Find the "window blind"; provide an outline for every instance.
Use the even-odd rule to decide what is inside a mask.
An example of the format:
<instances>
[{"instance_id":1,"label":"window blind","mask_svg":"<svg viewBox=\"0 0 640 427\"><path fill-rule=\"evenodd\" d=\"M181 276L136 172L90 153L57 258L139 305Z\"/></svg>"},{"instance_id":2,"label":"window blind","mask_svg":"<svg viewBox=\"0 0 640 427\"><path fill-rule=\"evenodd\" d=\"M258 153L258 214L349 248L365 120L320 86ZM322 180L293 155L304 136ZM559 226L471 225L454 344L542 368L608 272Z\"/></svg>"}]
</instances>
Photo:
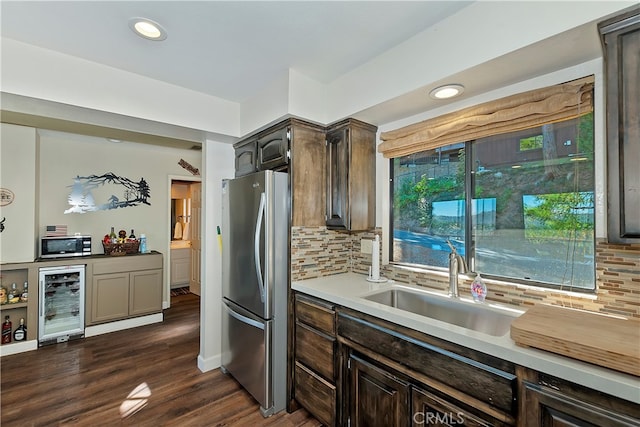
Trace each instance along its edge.
<instances>
[{"instance_id":1,"label":"window blind","mask_svg":"<svg viewBox=\"0 0 640 427\"><path fill-rule=\"evenodd\" d=\"M391 131L381 133L382 142L377 149L385 158L395 158L459 142L463 142L499 134L527 129L545 124L572 119L593 111L593 92L594 76L589 76L561 84L517 94L433 118Z\"/></svg>"}]
</instances>

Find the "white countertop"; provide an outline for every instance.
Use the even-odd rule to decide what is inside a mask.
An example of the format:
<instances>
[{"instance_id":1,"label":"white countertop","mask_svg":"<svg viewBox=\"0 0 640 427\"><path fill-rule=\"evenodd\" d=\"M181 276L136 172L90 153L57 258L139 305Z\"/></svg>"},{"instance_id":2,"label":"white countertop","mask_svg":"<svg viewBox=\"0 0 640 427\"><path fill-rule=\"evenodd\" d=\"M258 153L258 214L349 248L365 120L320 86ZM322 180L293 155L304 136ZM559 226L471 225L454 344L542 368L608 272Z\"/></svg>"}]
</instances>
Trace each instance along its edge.
<instances>
[{"instance_id":1,"label":"white countertop","mask_svg":"<svg viewBox=\"0 0 640 427\"><path fill-rule=\"evenodd\" d=\"M456 344L460 345L524 366L618 397L640 404L640 378L541 350L517 346L511 338L508 332L503 336L496 337L370 301L362 298L395 284L425 290L414 286L392 282L380 283L373 283L366 280L366 276L354 273L344 273L324 277L292 282L292 289L349 308L401 325Z\"/></svg>"}]
</instances>

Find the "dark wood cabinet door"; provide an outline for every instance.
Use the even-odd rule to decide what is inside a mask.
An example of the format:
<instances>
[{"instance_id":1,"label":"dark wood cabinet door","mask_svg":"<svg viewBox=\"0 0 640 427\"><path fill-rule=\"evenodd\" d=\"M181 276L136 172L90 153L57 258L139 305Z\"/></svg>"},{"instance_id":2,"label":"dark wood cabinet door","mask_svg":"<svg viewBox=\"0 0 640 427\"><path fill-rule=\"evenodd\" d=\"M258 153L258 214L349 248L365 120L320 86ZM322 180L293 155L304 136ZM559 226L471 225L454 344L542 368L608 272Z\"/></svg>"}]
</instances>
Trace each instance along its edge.
<instances>
[{"instance_id":1,"label":"dark wood cabinet door","mask_svg":"<svg viewBox=\"0 0 640 427\"><path fill-rule=\"evenodd\" d=\"M238 146L234 146L235 154L235 176L238 177L252 173L257 171L257 161L256 157L257 153L257 143L255 139L244 142Z\"/></svg>"},{"instance_id":2,"label":"dark wood cabinet door","mask_svg":"<svg viewBox=\"0 0 640 427\"><path fill-rule=\"evenodd\" d=\"M524 387L525 393L523 402L526 414L520 414L524 421L523 426L528 427L600 427L604 426L611 427L623 427L640 426L640 419L634 418L562 393L556 390L536 384L525 382Z\"/></svg>"},{"instance_id":3,"label":"dark wood cabinet door","mask_svg":"<svg viewBox=\"0 0 640 427\"><path fill-rule=\"evenodd\" d=\"M427 426L450 426L487 427L491 426L502 425L494 420L483 420L454 404L433 394L418 388L412 388L412 427Z\"/></svg>"},{"instance_id":4,"label":"dark wood cabinet door","mask_svg":"<svg viewBox=\"0 0 640 427\"><path fill-rule=\"evenodd\" d=\"M638 165L640 161L640 6L622 15L599 24L604 51L606 82L605 86L606 104L608 195L608 240L617 243L640 243L640 169Z\"/></svg>"},{"instance_id":5,"label":"dark wood cabinet door","mask_svg":"<svg viewBox=\"0 0 640 427\"><path fill-rule=\"evenodd\" d=\"M369 230L375 227L375 147L376 127L354 119L347 119L330 126L327 132L326 141L326 151L327 206L326 223L328 228L356 231Z\"/></svg>"},{"instance_id":6,"label":"dark wood cabinet door","mask_svg":"<svg viewBox=\"0 0 640 427\"><path fill-rule=\"evenodd\" d=\"M397 427L410 425L409 402L410 384L396 377L390 373L367 362L352 354L349 359L350 383L350 408L349 415L351 427Z\"/></svg>"},{"instance_id":7,"label":"dark wood cabinet door","mask_svg":"<svg viewBox=\"0 0 640 427\"><path fill-rule=\"evenodd\" d=\"M258 170L282 170L286 169L289 162L288 153L289 149L290 133L289 127L284 127L261 137L257 141L257 148Z\"/></svg>"},{"instance_id":8,"label":"dark wood cabinet door","mask_svg":"<svg viewBox=\"0 0 640 427\"><path fill-rule=\"evenodd\" d=\"M326 225L330 227L349 229L349 206L348 202L349 194L348 176L349 168L349 128L343 128L327 133L327 157L326 161L327 181L327 202Z\"/></svg>"},{"instance_id":9,"label":"dark wood cabinet door","mask_svg":"<svg viewBox=\"0 0 640 427\"><path fill-rule=\"evenodd\" d=\"M325 225L325 201L326 193L325 180L325 132L322 128L297 121L293 121L291 127L290 160L289 170L291 182L292 226L300 226L317 227Z\"/></svg>"}]
</instances>

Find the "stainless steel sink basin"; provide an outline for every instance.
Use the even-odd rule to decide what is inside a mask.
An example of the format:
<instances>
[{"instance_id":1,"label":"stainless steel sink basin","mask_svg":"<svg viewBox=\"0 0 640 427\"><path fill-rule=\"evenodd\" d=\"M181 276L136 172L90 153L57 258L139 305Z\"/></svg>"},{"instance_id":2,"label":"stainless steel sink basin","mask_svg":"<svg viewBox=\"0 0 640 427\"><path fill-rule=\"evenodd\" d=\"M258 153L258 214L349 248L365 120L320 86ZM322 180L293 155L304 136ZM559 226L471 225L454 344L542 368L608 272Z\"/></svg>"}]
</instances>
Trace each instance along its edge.
<instances>
[{"instance_id":1,"label":"stainless steel sink basin","mask_svg":"<svg viewBox=\"0 0 640 427\"><path fill-rule=\"evenodd\" d=\"M487 305L440 296L403 287L394 287L364 297L364 299L455 325L494 336L502 336L509 333L511 322L523 312L506 308L503 309L491 307Z\"/></svg>"}]
</instances>

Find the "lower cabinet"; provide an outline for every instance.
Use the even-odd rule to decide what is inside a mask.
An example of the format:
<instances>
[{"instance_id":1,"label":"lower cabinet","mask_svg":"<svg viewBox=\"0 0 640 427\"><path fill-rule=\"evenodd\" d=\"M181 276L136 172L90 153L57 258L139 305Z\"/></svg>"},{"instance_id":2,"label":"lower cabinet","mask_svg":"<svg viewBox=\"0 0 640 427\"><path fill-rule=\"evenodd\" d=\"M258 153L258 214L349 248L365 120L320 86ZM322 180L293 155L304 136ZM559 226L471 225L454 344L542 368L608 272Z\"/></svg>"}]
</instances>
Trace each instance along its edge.
<instances>
[{"instance_id":1,"label":"lower cabinet","mask_svg":"<svg viewBox=\"0 0 640 427\"><path fill-rule=\"evenodd\" d=\"M539 372L363 313L300 294L295 295L294 398L324 425L357 427L451 426L586 427L640 427L640 405Z\"/></svg>"},{"instance_id":2,"label":"lower cabinet","mask_svg":"<svg viewBox=\"0 0 640 427\"><path fill-rule=\"evenodd\" d=\"M170 265L170 287L176 287L189 285L191 274L191 248L182 248L178 249L171 249L170 254L171 254Z\"/></svg>"},{"instance_id":3,"label":"lower cabinet","mask_svg":"<svg viewBox=\"0 0 640 427\"><path fill-rule=\"evenodd\" d=\"M414 425L456 425L461 418L469 425L511 426L516 424L518 383L514 364L421 333L350 309L337 308L337 334L342 360L348 360L344 378L348 378L351 383L343 385L348 410L344 417L344 424L365 426L372 425L399 426ZM385 416L383 424L377 424L371 417L372 408L385 408L376 417Z\"/></svg>"},{"instance_id":4,"label":"lower cabinet","mask_svg":"<svg viewBox=\"0 0 640 427\"><path fill-rule=\"evenodd\" d=\"M524 427L546 427L569 426L592 427L619 427L640 426L640 405L628 402L534 371L523 368L519 376L523 379L522 384L522 418Z\"/></svg>"},{"instance_id":5,"label":"lower cabinet","mask_svg":"<svg viewBox=\"0 0 640 427\"><path fill-rule=\"evenodd\" d=\"M297 294L295 298L295 311L294 378L294 398L325 426L337 426L337 374L336 349L337 343L335 335L335 312L332 305L321 300L307 297Z\"/></svg>"},{"instance_id":6,"label":"lower cabinet","mask_svg":"<svg viewBox=\"0 0 640 427\"><path fill-rule=\"evenodd\" d=\"M375 426L410 426L410 384L387 371L378 367L352 354L348 360L349 377L350 381L349 390L349 405L348 418L350 426L354 427Z\"/></svg>"},{"instance_id":7,"label":"lower cabinet","mask_svg":"<svg viewBox=\"0 0 640 427\"><path fill-rule=\"evenodd\" d=\"M142 255L115 261L94 262L92 279L87 294L87 325L96 324L119 320L149 314L162 312L162 304L163 274L162 265L162 255Z\"/></svg>"}]
</instances>

